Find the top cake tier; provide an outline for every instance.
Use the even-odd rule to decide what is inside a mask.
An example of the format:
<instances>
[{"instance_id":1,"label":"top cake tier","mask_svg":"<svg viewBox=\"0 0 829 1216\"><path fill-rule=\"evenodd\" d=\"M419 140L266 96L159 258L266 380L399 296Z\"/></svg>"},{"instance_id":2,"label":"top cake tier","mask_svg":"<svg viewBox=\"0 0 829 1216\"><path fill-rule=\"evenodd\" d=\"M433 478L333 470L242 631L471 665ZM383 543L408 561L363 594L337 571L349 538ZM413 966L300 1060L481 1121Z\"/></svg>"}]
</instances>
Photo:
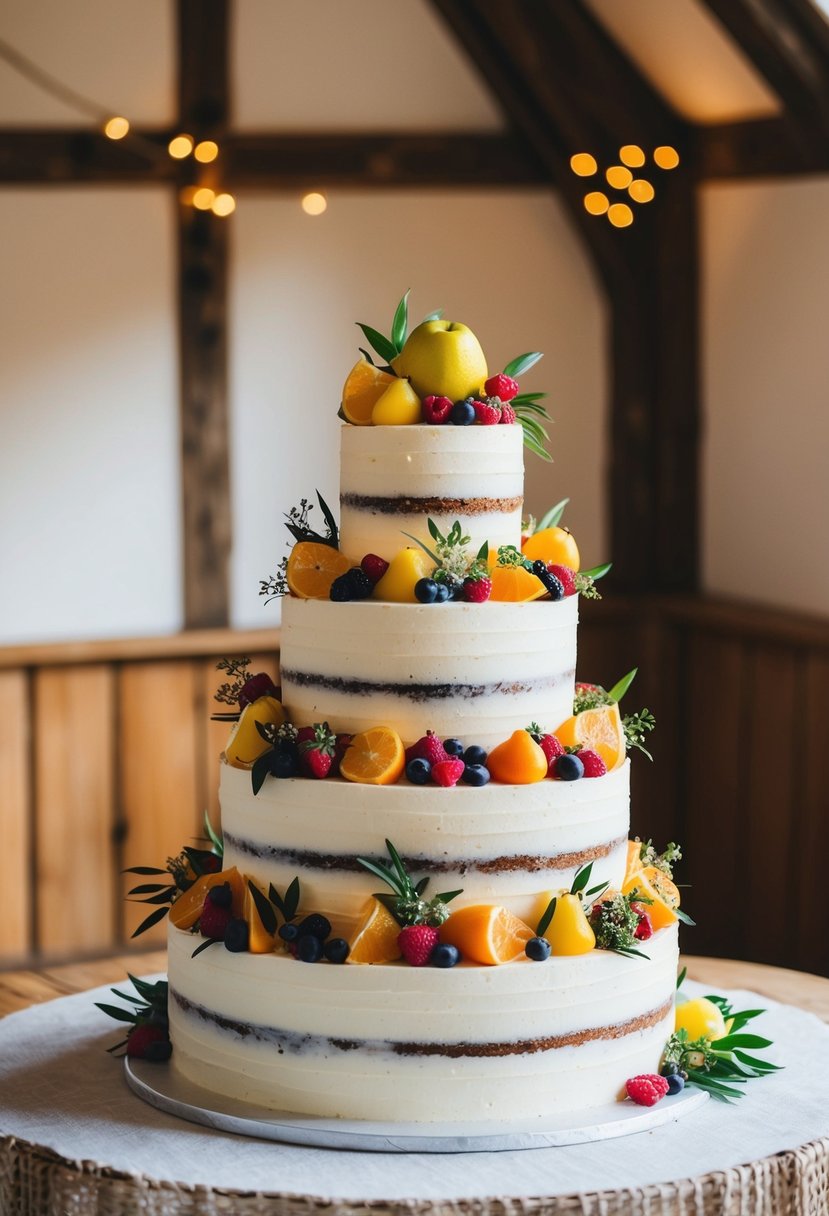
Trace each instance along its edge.
<instances>
[{"instance_id":1,"label":"top cake tier","mask_svg":"<svg viewBox=\"0 0 829 1216\"><path fill-rule=\"evenodd\" d=\"M409 543L407 534L432 545L427 523L430 517L444 534L457 519L474 550L487 540L492 550L504 544L520 547L524 473L522 428L518 426L393 426L359 427L345 425L341 432L340 517L340 544L343 552L358 562L367 552L390 557Z\"/></svg>"}]
</instances>

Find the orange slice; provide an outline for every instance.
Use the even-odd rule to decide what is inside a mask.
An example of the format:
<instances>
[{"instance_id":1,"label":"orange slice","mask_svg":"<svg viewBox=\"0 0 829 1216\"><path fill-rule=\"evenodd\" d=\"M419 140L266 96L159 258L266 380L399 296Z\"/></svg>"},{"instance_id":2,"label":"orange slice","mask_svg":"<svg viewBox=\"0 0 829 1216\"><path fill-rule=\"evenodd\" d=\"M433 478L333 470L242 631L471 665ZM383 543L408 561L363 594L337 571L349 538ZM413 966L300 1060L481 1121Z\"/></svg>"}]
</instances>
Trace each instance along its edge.
<instances>
[{"instance_id":1,"label":"orange slice","mask_svg":"<svg viewBox=\"0 0 829 1216\"><path fill-rule=\"evenodd\" d=\"M463 907L454 912L440 929L440 941L456 946L463 958L476 963L491 965L506 963L524 956L526 943L535 935L530 927L504 907L480 904Z\"/></svg>"},{"instance_id":2,"label":"orange slice","mask_svg":"<svg viewBox=\"0 0 829 1216\"><path fill-rule=\"evenodd\" d=\"M495 566L489 571L492 585L490 600L504 602L523 602L537 599L546 594L546 589L539 579L521 566Z\"/></svg>"},{"instance_id":3,"label":"orange slice","mask_svg":"<svg viewBox=\"0 0 829 1216\"><path fill-rule=\"evenodd\" d=\"M275 943L275 938L264 926L248 884L250 877L246 875L244 879L244 892L242 916L247 923L249 928L248 951L253 954L271 953L274 949ZM257 882L256 887L261 891L261 887Z\"/></svg>"},{"instance_id":4,"label":"orange slice","mask_svg":"<svg viewBox=\"0 0 829 1216\"><path fill-rule=\"evenodd\" d=\"M405 752L401 738L392 728L381 726L355 735L340 765L340 773L343 778L356 783L387 785L396 782L402 774L405 766Z\"/></svg>"},{"instance_id":5,"label":"orange slice","mask_svg":"<svg viewBox=\"0 0 829 1216\"><path fill-rule=\"evenodd\" d=\"M628 895L634 888L641 894L653 902L645 905L647 913L655 930L674 923L678 919L675 909L680 906L680 893L673 881L662 871L652 865L628 876L623 883L622 893Z\"/></svg>"},{"instance_id":6,"label":"orange slice","mask_svg":"<svg viewBox=\"0 0 829 1216\"><path fill-rule=\"evenodd\" d=\"M286 572L288 587L291 593L301 598L318 599L328 599L332 583L335 579L349 570L352 564L347 557L338 550L326 544L315 542L299 542L293 548L289 557Z\"/></svg>"},{"instance_id":7,"label":"orange slice","mask_svg":"<svg viewBox=\"0 0 829 1216\"><path fill-rule=\"evenodd\" d=\"M236 867L227 870L202 875L170 906L169 919L174 926L181 929L191 929L199 918L208 892L212 887L230 882L233 898L233 911L235 916L240 916L244 895L243 880Z\"/></svg>"},{"instance_id":8,"label":"orange slice","mask_svg":"<svg viewBox=\"0 0 829 1216\"><path fill-rule=\"evenodd\" d=\"M620 766L625 760L625 736L618 705L615 703L584 711L566 720L554 733L561 743L566 747L581 746L595 751L602 757L609 771Z\"/></svg>"},{"instance_id":9,"label":"orange slice","mask_svg":"<svg viewBox=\"0 0 829 1216\"><path fill-rule=\"evenodd\" d=\"M342 410L348 422L357 425L372 425L372 409L384 392L397 378L373 366L366 360L361 358L352 369L345 382L342 395Z\"/></svg>"},{"instance_id":10,"label":"orange slice","mask_svg":"<svg viewBox=\"0 0 829 1216\"><path fill-rule=\"evenodd\" d=\"M627 850L625 876L626 879L633 874L637 873L642 869L641 850L641 841L637 840L628 840L627 845Z\"/></svg>"},{"instance_id":11,"label":"orange slice","mask_svg":"<svg viewBox=\"0 0 829 1216\"><path fill-rule=\"evenodd\" d=\"M383 903L375 898L371 898L365 908L363 920L349 943L348 963L365 964L379 964L391 962L402 956L397 943L401 927Z\"/></svg>"}]
</instances>

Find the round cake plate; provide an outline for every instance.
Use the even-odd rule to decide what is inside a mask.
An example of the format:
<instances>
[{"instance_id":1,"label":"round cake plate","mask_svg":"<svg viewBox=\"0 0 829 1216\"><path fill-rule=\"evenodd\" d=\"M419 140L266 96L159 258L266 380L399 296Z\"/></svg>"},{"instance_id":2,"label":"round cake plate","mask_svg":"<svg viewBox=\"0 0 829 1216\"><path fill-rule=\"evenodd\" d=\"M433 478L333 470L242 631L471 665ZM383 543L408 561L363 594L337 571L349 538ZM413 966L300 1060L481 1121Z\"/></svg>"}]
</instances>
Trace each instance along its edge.
<instances>
[{"instance_id":1,"label":"round cake plate","mask_svg":"<svg viewBox=\"0 0 829 1216\"><path fill-rule=\"evenodd\" d=\"M459 1153L544 1148L593 1142L634 1134L673 1122L699 1108L709 1098L707 1093L690 1088L649 1108L625 1102L558 1117L538 1117L500 1123L391 1123L306 1116L271 1110L212 1093L180 1076L172 1067L126 1057L125 1078L133 1092L150 1105L169 1114L222 1131L245 1136L307 1146L375 1152Z\"/></svg>"}]
</instances>

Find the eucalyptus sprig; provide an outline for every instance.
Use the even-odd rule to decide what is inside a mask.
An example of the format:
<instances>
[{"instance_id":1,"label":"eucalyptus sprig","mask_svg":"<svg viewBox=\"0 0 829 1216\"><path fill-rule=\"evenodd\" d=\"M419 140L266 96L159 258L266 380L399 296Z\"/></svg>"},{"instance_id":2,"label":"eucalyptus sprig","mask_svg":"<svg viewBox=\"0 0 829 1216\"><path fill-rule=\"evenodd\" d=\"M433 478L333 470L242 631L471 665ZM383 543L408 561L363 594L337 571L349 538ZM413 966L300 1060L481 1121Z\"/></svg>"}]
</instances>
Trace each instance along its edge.
<instances>
[{"instance_id":1,"label":"eucalyptus sprig","mask_svg":"<svg viewBox=\"0 0 829 1216\"><path fill-rule=\"evenodd\" d=\"M356 859L363 867L390 887L393 894L382 893L375 895L388 909L401 925L427 924L437 927L444 923L450 914L446 904L462 893L461 889L436 894L430 901L423 900L423 896L430 879L425 877L414 883L398 851L389 839L385 843L391 862L360 857Z\"/></svg>"}]
</instances>

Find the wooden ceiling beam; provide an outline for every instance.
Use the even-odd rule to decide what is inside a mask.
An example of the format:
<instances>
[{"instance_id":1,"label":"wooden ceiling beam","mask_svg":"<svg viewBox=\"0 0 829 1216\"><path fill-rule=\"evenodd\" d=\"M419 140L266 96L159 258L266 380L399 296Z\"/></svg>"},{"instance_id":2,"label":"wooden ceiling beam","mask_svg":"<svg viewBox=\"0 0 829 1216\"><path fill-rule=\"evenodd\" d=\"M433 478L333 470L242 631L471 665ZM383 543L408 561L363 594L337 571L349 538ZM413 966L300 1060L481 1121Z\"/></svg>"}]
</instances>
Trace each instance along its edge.
<instances>
[{"instance_id":1,"label":"wooden ceiling beam","mask_svg":"<svg viewBox=\"0 0 829 1216\"><path fill-rule=\"evenodd\" d=\"M829 140L817 138L806 140L799 136L794 119L787 117L751 120L696 128L692 136L693 159L695 175L700 182L727 179L771 178L794 175L829 173Z\"/></svg>"}]
</instances>

